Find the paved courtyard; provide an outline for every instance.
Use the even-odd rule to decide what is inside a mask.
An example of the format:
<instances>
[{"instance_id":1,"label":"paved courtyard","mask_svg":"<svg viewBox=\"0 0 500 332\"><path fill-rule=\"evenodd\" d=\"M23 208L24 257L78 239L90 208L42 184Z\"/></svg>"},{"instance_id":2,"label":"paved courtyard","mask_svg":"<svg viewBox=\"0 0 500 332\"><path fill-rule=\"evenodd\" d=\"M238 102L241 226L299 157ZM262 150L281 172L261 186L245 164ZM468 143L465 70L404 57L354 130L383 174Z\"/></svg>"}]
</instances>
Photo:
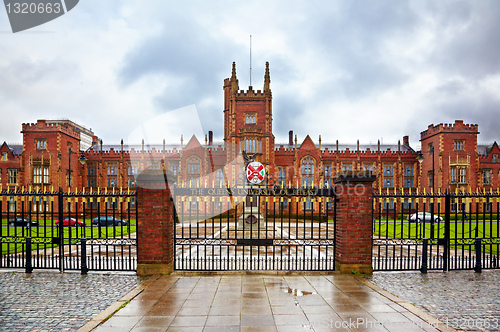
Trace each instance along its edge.
<instances>
[{"instance_id":1,"label":"paved courtyard","mask_svg":"<svg viewBox=\"0 0 500 332\"><path fill-rule=\"evenodd\" d=\"M142 279L132 274L99 274L95 273L84 275L77 273L64 273L37 271L29 275L23 272L10 272L0 270L0 331L74 331L86 323L98 314L130 291L140 283Z\"/></svg>"},{"instance_id":2,"label":"paved courtyard","mask_svg":"<svg viewBox=\"0 0 500 332\"><path fill-rule=\"evenodd\" d=\"M205 332L244 331L273 332L316 331L401 331L410 332L436 331L437 321L430 316L422 317L423 312L411 306L400 305L390 294L382 294L351 275L338 275L284 276L260 275L237 275L185 277L172 275L159 277L120 311L97 328L95 332L120 331L201 331ZM451 331L441 325L442 331Z\"/></svg>"},{"instance_id":3,"label":"paved courtyard","mask_svg":"<svg viewBox=\"0 0 500 332\"><path fill-rule=\"evenodd\" d=\"M417 272L396 273L378 272L368 279L377 285L400 298L413 304L452 327L469 331L500 331L500 270L484 270L481 274L468 271L435 272L424 274Z\"/></svg>"}]
</instances>

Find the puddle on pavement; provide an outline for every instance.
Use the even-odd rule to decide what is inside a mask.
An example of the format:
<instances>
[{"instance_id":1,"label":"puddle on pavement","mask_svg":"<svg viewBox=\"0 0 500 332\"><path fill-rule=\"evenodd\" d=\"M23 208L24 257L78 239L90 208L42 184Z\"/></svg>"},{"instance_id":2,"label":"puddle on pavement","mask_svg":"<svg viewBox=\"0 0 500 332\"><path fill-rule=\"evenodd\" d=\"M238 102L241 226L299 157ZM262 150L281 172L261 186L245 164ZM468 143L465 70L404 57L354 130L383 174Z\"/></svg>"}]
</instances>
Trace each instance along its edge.
<instances>
[{"instance_id":1,"label":"puddle on pavement","mask_svg":"<svg viewBox=\"0 0 500 332\"><path fill-rule=\"evenodd\" d=\"M318 294L316 292L312 292L299 290L297 289L293 289L289 287L285 288L283 288L283 291L286 293L292 294L297 297L305 296L314 294Z\"/></svg>"}]
</instances>

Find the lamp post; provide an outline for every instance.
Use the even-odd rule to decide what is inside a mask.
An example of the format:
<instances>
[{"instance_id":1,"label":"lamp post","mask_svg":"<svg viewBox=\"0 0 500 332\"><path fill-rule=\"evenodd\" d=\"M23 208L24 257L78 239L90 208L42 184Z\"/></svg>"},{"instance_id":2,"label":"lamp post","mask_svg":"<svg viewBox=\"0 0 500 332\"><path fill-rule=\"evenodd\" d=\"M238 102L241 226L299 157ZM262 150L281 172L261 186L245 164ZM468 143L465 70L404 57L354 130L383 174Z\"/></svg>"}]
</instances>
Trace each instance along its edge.
<instances>
[{"instance_id":1,"label":"lamp post","mask_svg":"<svg viewBox=\"0 0 500 332\"><path fill-rule=\"evenodd\" d=\"M68 150L69 156L69 168L68 170L69 172L68 187L71 187L71 155L74 154L78 154L78 152L73 152L71 149L71 147L69 147L69 152ZM78 160L82 166L84 165L87 160L87 159L85 156L84 152L81 152L79 157Z\"/></svg>"},{"instance_id":2,"label":"lamp post","mask_svg":"<svg viewBox=\"0 0 500 332\"><path fill-rule=\"evenodd\" d=\"M422 173L422 165L423 161L425 158L422 153L421 150L416 158L419 163L420 167L420 174L423 174ZM422 175L421 175L420 175L421 178Z\"/></svg>"},{"instance_id":3,"label":"lamp post","mask_svg":"<svg viewBox=\"0 0 500 332\"><path fill-rule=\"evenodd\" d=\"M432 188L434 194L435 192L435 165L434 150L434 146L432 146L429 152L430 153L432 153Z\"/></svg>"},{"instance_id":4,"label":"lamp post","mask_svg":"<svg viewBox=\"0 0 500 332\"><path fill-rule=\"evenodd\" d=\"M434 150L434 146L432 146L428 152L431 153L432 153L432 191L434 194L435 190L435 165ZM416 159L420 164L421 166L424 159L425 159L424 155L420 152Z\"/></svg>"},{"instance_id":5,"label":"lamp post","mask_svg":"<svg viewBox=\"0 0 500 332\"><path fill-rule=\"evenodd\" d=\"M434 148L433 144L428 152L433 154L432 155L432 194L435 195L435 161ZM432 199L430 210L432 211L431 214L431 239L435 238L434 237L434 203ZM420 164L421 166L424 159L425 159L424 155L420 152L416 159ZM424 223L425 221L425 210L424 212Z\"/></svg>"}]
</instances>

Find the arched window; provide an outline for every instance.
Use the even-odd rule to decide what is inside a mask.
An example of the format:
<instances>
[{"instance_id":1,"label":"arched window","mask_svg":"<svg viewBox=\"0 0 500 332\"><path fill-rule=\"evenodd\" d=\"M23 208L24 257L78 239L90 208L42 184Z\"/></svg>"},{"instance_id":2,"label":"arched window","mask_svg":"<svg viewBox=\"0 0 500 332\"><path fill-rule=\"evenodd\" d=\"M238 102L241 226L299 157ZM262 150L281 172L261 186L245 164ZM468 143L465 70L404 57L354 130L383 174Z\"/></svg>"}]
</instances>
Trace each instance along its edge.
<instances>
[{"instance_id":1,"label":"arched window","mask_svg":"<svg viewBox=\"0 0 500 332\"><path fill-rule=\"evenodd\" d=\"M187 170L188 182L190 186L199 186L200 168L200 163L201 165L200 159L194 156L191 156L187 161Z\"/></svg>"},{"instance_id":2,"label":"arched window","mask_svg":"<svg viewBox=\"0 0 500 332\"><path fill-rule=\"evenodd\" d=\"M315 163L313 159L309 157L302 159L302 183L303 187L312 187L314 183L314 169Z\"/></svg>"}]
</instances>

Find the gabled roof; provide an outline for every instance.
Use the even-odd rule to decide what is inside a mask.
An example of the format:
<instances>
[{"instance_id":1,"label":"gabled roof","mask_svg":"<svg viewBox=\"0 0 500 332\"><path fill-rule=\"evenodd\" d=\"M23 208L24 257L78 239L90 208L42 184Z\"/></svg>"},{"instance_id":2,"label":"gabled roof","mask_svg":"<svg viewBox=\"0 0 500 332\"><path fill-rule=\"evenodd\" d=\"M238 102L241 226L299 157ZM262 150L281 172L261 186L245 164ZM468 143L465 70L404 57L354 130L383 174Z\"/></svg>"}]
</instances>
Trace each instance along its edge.
<instances>
[{"instance_id":1,"label":"gabled roof","mask_svg":"<svg viewBox=\"0 0 500 332\"><path fill-rule=\"evenodd\" d=\"M482 156L486 156L490 154L493 149L494 146L496 145L498 149L498 143L497 145L496 141L492 144L478 144L477 146L477 150L478 154Z\"/></svg>"},{"instance_id":2,"label":"gabled roof","mask_svg":"<svg viewBox=\"0 0 500 332\"><path fill-rule=\"evenodd\" d=\"M21 144L12 144L10 145L8 144L4 141L2 145L0 146L0 150L7 149L15 156L21 155L23 151L23 145Z\"/></svg>"}]
</instances>

